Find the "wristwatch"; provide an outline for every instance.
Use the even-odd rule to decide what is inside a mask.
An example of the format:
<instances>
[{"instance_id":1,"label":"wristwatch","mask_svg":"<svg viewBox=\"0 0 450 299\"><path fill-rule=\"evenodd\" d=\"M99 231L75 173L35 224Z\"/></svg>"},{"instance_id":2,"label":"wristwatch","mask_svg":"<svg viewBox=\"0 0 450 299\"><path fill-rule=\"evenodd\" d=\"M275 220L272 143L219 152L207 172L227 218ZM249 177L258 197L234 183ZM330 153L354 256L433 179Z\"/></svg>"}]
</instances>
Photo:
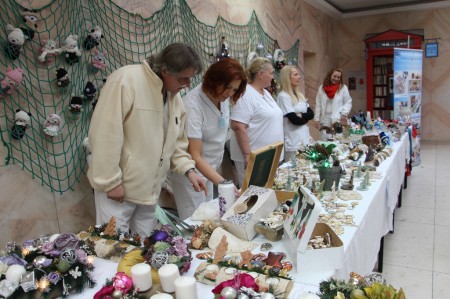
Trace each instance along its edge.
<instances>
[{"instance_id":1,"label":"wristwatch","mask_svg":"<svg viewBox=\"0 0 450 299\"><path fill-rule=\"evenodd\" d=\"M189 169L185 172L185 176L188 177L189 173L192 172L197 172L195 168L191 168Z\"/></svg>"}]
</instances>

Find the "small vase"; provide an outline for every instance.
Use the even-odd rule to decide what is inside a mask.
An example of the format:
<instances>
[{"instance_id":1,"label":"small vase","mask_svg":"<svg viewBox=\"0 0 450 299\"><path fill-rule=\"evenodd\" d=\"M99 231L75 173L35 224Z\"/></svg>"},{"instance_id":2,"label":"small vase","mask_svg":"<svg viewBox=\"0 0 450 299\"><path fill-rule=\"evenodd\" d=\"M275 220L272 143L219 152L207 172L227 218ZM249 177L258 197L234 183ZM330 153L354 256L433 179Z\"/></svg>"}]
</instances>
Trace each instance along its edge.
<instances>
[{"instance_id":1,"label":"small vase","mask_svg":"<svg viewBox=\"0 0 450 299\"><path fill-rule=\"evenodd\" d=\"M331 191L334 182L335 184L335 190L339 190L339 183L342 170L341 166L333 166L331 167L319 167L318 169L320 180L320 182L325 181L323 189L323 191Z\"/></svg>"}]
</instances>

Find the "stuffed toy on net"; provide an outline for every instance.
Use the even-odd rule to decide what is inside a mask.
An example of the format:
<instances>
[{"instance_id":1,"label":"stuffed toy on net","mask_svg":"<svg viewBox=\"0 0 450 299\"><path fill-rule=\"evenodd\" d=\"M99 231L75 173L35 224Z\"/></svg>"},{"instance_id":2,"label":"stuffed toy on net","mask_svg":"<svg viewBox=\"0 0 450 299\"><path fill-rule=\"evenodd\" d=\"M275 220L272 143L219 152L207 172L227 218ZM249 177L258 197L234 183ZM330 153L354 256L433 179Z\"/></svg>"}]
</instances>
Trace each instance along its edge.
<instances>
[{"instance_id":1,"label":"stuffed toy on net","mask_svg":"<svg viewBox=\"0 0 450 299\"><path fill-rule=\"evenodd\" d=\"M17 109L14 118L14 124L12 128L11 129L11 137L18 140L22 139L25 135L26 130L31 124L31 113L20 110L22 109Z\"/></svg>"},{"instance_id":2,"label":"stuffed toy on net","mask_svg":"<svg viewBox=\"0 0 450 299\"><path fill-rule=\"evenodd\" d=\"M61 117L57 114L49 114L43 124L43 128L44 134L50 137L55 137L59 135L61 131L61 127L62 123Z\"/></svg>"},{"instance_id":3,"label":"stuffed toy on net","mask_svg":"<svg viewBox=\"0 0 450 299\"><path fill-rule=\"evenodd\" d=\"M62 53L62 49L58 47L56 41L52 39L45 39L47 40L42 40L41 43L43 47L41 49L41 53L37 58L39 62L45 63L49 63L53 61L53 58Z\"/></svg>"},{"instance_id":4,"label":"stuffed toy on net","mask_svg":"<svg viewBox=\"0 0 450 299\"><path fill-rule=\"evenodd\" d=\"M97 89L95 85L90 81L88 81L85 86L84 91L83 89L84 100L91 102L95 99L97 93Z\"/></svg>"},{"instance_id":5,"label":"stuffed toy on net","mask_svg":"<svg viewBox=\"0 0 450 299\"><path fill-rule=\"evenodd\" d=\"M66 87L70 84L70 80L69 75L66 69L62 68L60 68L56 71L57 85L58 87L62 87L62 88Z\"/></svg>"},{"instance_id":6,"label":"stuffed toy on net","mask_svg":"<svg viewBox=\"0 0 450 299\"><path fill-rule=\"evenodd\" d=\"M12 68L8 68L6 74L5 72L4 78L1 79L0 84L1 87L0 92L0 98L1 98L5 95L10 95L23 81L24 80L23 75L23 71L21 68L17 68L13 69Z\"/></svg>"},{"instance_id":7,"label":"stuffed toy on net","mask_svg":"<svg viewBox=\"0 0 450 299\"><path fill-rule=\"evenodd\" d=\"M70 65L72 65L79 62L81 56L81 52L79 48L78 47L78 35L71 35L67 36L63 43L63 47L62 48L66 62Z\"/></svg>"},{"instance_id":8,"label":"stuffed toy on net","mask_svg":"<svg viewBox=\"0 0 450 299\"><path fill-rule=\"evenodd\" d=\"M24 35L26 40L31 40L34 38L37 27L38 27L36 23L39 20L37 14L32 11L27 10L20 12L23 21L20 27Z\"/></svg>"},{"instance_id":9,"label":"stuffed toy on net","mask_svg":"<svg viewBox=\"0 0 450 299\"><path fill-rule=\"evenodd\" d=\"M95 26L91 31L91 32L85 39L83 43L83 48L86 50L90 50L95 47L98 46L99 46L101 38L103 38L102 31L100 27L99 26Z\"/></svg>"},{"instance_id":10,"label":"stuffed toy on net","mask_svg":"<svg viewBox=\"0 0 450 299\"><path fill-rule=\"evenodd\" d=\"M92 57L91 63L88 67L88 71L95 74L96 73L100 70L104 70L106 67L106 60L105 53L98 50L97 49L94 53L96 54Z\"/></svg>"},{"instance_id":11,"label":"stuffed toy on net","mask_svg":"<svg viewBox=\"0 0 450 299\"><path fill-rule=\"evenodd\" d=\"M21 52L22 52L22 47L25 41L25 37L21 29L20 28L16 28L12 25L11 24L7 24L6 31L8 35L7 37L7 41L4 47L4 52L6 57L10 58L11 60L15 60L19 57Z\"/></svg>"}]
</instances>

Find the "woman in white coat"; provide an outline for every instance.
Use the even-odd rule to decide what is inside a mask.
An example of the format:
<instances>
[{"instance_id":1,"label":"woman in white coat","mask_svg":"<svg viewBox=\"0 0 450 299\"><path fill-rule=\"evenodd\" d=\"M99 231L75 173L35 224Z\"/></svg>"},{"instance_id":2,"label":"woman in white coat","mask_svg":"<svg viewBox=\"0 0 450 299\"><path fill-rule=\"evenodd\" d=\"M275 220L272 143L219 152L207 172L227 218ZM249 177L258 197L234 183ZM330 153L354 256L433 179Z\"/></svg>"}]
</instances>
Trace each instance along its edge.
<instances>
[{"instance_id":1,"label":"woman in white coat","mask_svg":"<svg viewBox=\"0 0 450 299\"><path fill-rule=\"evenodd\" d=\"M265 88L269 87L274 76L274 69L270 60L266 58L259 57L252 60L246 72L249 83L244 94L239 100L233 108L231 114L231 127L233 131L230 142L230 155L235 164L239 183L242 186L245 174L245 170L249 161L250 153L255 150L276 142L283 142L283 116L282 112L271 95Z\"/></svg>"},{"instance_id":2,"label":"woman in white coat","mask_svg":"<svg viewBox=\"0 0 450 299\"><path fill-rule=\"evenodd\" d=\"M226 58L212 64L204 74L202 83L187 94L184 98L184 102L187 111L186 126L186 134L189 141L188 151L196 163L196 169L206 181L208 195L193 191L190 181L183 174L172 173L172 187L179 217L183 219L190 217L200 204L213 199L213 185L218 185L225 180L223 176L217 172L223 159L225 144L229 127L230 111L230 101L234 103L244 93L247 81L244 69L236 59Z\"/></svg>"},{"instance_id":3,"label":"woman in white coat","mask_svg":"<svg viewBox=\"0 0 450 299\"><path fill-rule=\"evenodd\" d=\"M295 155L299 148L310 144L311 138L307 121L314 119L314 113L307 102L305 97L300 90L301 77L298 68L289 64L281 69L279 78L280 84L280 91L277 98L278 104L283 113L284 143L284 148L285 152L283 160L288 161Z\"/></svg>"},{"instance_id":4,"label":"woman in white coat","mask_svg":"<svg viewBox=\"0 0 450 299\"><path fill-rule=\"evenodd\" d=\"M324 126L330 127L335 123L339 122L342 124L347 124L349 114L352 107L352 98L351 98L347 87L342 81L342 69L338 68L334 68L329 71L324 80L317 93L316 99L316 103L314 120L316 121L315 126L318 129Z\"/></svg>"}]
</instances>

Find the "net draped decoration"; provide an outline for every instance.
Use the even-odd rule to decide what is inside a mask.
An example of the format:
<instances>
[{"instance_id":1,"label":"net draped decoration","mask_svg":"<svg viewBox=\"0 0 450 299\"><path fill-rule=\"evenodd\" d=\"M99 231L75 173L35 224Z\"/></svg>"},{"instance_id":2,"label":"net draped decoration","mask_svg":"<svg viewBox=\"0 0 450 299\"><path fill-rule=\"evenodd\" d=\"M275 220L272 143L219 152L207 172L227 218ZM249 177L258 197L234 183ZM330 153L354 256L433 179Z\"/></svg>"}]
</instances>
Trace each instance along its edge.
<instances>
[{"instance_id":1,"label":"net draped decoration","mask_svg":"<svg viewBox=\"0 0 450 299\"><path fill-rule=\"evenodd\" d=\"M4 76L8 68L22 68L24 81L9 94L5 94L0 100L0 133L5 151L5 164L18 163L44 186L48 186L53 191L62 193L73 188L87 169L87 149L81 144L87 135L95 101L88 101L83 92L89 80L97 90L97 98L104 81L110 73L124 65L142 62L151 53L156 53L169 44L175 42L183 42L189 44L199 52L205 67L214 62L221 49L221 42L226 39L228 54L232 57L238 59L245 68L248 53L255 52L260 56L266 57L279 47L277 41L269 36L263 29L254 11L247 25L238 25L230 23L219 16L214 26L206 25L198 20L184 0L166 0L161 8L148 18L125 10L110 0L86 0L78 1L54 0L42 7L29 10L14 0L4 0L2 3L0 33L0 73ZM43 63L37 58L42 54L43 42L50 38L57 42L56 48L61 48L69 35L75 35L81 54L76 62L69 64L65 58L65 52L56 56L47 55ZM7 23L18 28L30 29L35 32L33 37L25 40L16 60L7 52L8 38ZM17 109L31 114L29 124L21 139L12 138L15 116ZM61 130L58 135L51 137L44 133L44 122L49 114L58 114L61 118ZM289 49L282 49L287 63L297 64L299 40ZM98 45L86 47L85 41L93 28L100 28L102 37ZM58 85L57 73L62 67L67 73L70 83ZM71 101L78 96L83 99L81 109L74 114L70 107ZM102 66L94 67L93 59L99 52L103 53ZM194 78L192 85L195 86L201 82L201 74ZM32 22L23 17L33 15Z\"/></svg>"}]
</instances>

